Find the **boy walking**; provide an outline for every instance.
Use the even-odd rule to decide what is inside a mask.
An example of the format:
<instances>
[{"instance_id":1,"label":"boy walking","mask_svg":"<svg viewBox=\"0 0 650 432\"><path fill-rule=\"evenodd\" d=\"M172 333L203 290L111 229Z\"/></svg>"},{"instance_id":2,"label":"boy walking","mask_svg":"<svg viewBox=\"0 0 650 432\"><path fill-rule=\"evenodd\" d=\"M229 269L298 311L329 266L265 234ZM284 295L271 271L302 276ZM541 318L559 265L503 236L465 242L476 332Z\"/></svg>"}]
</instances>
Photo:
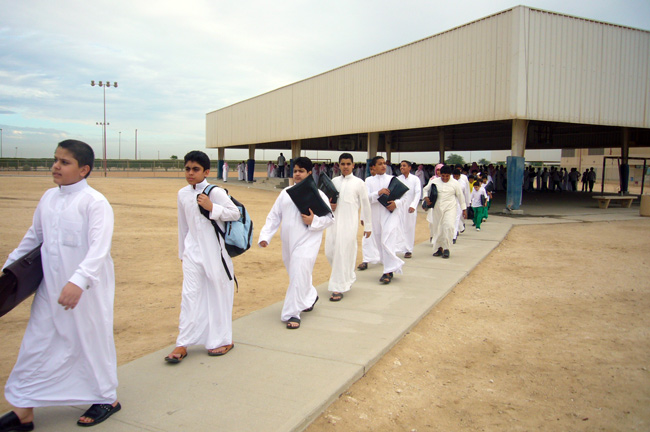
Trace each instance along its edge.
<instances>
[{"instance_id":1,"label":"boy walking","mask_svg":"<svg viewBox=\"0 0 650 432\"><path fill-rule=\"evenodd\" d=\"M332 267L332 271L327 289L331 292L330 301L340 301L356 280L355 263L357 252L357 231L359 223L359 209L364 221L364 238L370 237L372 229L370 206L367 190L364 181L351 174L354 167L353 156L348 153L344 153L339 156L339 164L341 175L333 178L332 182L339 193L337 204L331 204L334 211L334 224L327 229L325 249L326 256Z\"/></svg>"},{"instance_id":2,"label":"boy walking","mask_svg":"<svg viewBox=\"0 0 650 432\"><path fill-rule=\"evenodd\" d=\"M74 140L65 140L57 145L51 174L57 187L47 190L36 208L31 226L17 248L10 254L5 267L40 244L43 267L43 279L34 297L30 317L16 362L5 387L5 398L15 409L0 418L0 431L33 431L34 407L92 404L76 423L80 426L92 426L102 422L121 409L116 393L117 384L116 355L113 334L113 308L115 285L114 267L110 252L114 221L112 208L104 196L89 186L86 180L94 166L94 152L88 144Z\"/></svg>"},{"instance_id":3,"label":"boy walking","mask_svg":"<svg viewBox=\"0 0 650 432\"><path fill-rule=\"evenodd\" d=\"M287 329L298 329L300 325L300 318L301 312L308 312L312 310L318 298L316 290L312 282L312 272L321 244L323 230L332 224L334 220L331 213L325 216L316 216L311 210L309 215L302 215L286 191L312 175L312 163L310 159L305 157L299 157L294 162L294 168L293 175L294 185L282 190L267 217L266 222L260 233L258 244L264 249L268 246L273 236L282 224L281 236L283 261L289 275L289 283L281 315L281 320L286 323ZM329 204L329 200L324 193L318 191L323 201Z\"/></svg>"},{"instance_id":4,"label":"boy walking","mask_svg":"<svg viewBox=\"0 0 650 432\"><path fill-rule=\"evenodd\" d=\"M486 207L488 198L486 191L480 182L475 182L473 190L470 196L470 202L474 213L473 220L473 224L476 228L477 231L480 231L480 227L483 220L487 214L487 207ZM485 206L482 201L481 198L484 198Z\"/></svg>"},{"instance_id":5,"label":"boy walking","mask_svg":"<svg viewBox=\"0 0 650 432\"><path fill-rule=\"evenodd\" d=\"M170 363L178 363L187 357L187 346L200 344L204 345L210 356L223 356L235 346L232 342L232 314L234 291L234 281L230 280L223 264L227 265L229 274L234 274L232 260L225 249L223 241L219 239L210 221L202 215L199 206L208 212L210 219L214 221L225 231L224 222L238 220L241 214L223 189L216 187L211 190L209 196L203 193L209 184L206 179L210 171L210 158L202 151L192 151L185 155L185 176L188 184L178 192L179 257L182 261L183 281L179 331L175 348L164 360Z\"/></svg>"}]
</instances>

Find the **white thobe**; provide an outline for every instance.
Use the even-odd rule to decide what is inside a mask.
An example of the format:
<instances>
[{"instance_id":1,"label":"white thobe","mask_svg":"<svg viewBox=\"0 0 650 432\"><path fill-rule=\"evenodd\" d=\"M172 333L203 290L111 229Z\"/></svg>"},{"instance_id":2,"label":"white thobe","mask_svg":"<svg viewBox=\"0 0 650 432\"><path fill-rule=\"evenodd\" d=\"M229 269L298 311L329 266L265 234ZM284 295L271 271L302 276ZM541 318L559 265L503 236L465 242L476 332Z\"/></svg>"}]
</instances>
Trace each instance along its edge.
<instances>
[{"instance_id":1,"label":"white thobe","mask_svg":"<svg viewBox=\"0 0 650 432\"><path fill-rule=\"evenodd\" d=\"M34 214L33 223L17 248L10 254L5 266L13 262L42 242L41 252L44 277L34 297L29 320L17 360L5 386L5 398L15 407L39 407L61 405L79 405L115 402L117 384L116 356L113 335L113 309L115 286L114 268L110 252L114 221L113 211L105 197L82 180L76 184L49 189L41 199ZM58 302L62 289L70 281L84 290L77 306L66 311Z\"/></svg>"},{"instance_id":2,"label":"white thobe","mask_svg":"<svg viewBox=\"0 0 650 432\"><path fill-rule=\"evenodd\" d=\"M244 165L243 163L239 163L237 169L238 167L238 180L241 180L239 181L245 180L244 175Z\"/></svg>"},{"instance_id":3,"label":"white thobe","mask_svg":"<svg viewBox=\"0 0 650 432\"><path fill-rule=\"evenodd\" d=\"M397 207L393 212L388 211L378 200L379 196L378 191L388 187L392 176L385 174L372 176L366 180L366 184L371 205L372 222L373 232L370 239L375 238L375 242L380 260L384 266L383 273L396 273L401 274L404 262L396 255L397 247L401 234L399 211L404 202L399 199L394 201Z\"/></svg>"},{"instance_id":4,"label":"white thobe","mask_svg":"<svg viewBox=\"0 0 650 432\"><path fill-rule=\"evenodd\" d=\"M450 249L455 232L456 226L457 210L459 203L462 211L467 208L459 182L452 178L446 183L439 178L432 178L424 189L425 196L427 197L432 183L436 185L438 193L437 199L434 208L427 211L427 220L430 224L433 249L436 250L441 247L444 249Z\"/></svg>"},{"instance_id":5,"label":"white thobe","mask_svg":"<svg viewBox=\"0 0 650 432\"><path fill-rule=\"evenodd\" d=\"M267 217L265 224L260 233L258 244L265 240L269 245L273 236L281 225L282 255L285 266L289 275L289 283L280 319L287 322L291 317L300 318L300 312L312 306L316 299L317 293L312 281L313 268L321 245L323 230L332 224L334 220L332 214L319 217L315 215L310 226L304 224L300 212L287 193L285 188L279 195ZM325 194L319 191L323 201L330 203Z\"/></svg>"},{"instance_id":6,"label":"white thobe","mask_svg":"<svg viewBox=\"0 0 650 432\"><path fill-rule=\"evenodd\" d=\"M459 182L465 203L466 208L470 205L469 194L470 196L469 182L467 176L461 173L459 180L456 180ZM458 235L458 233L464 231L464 225L460 202L459 202L457 207L456 226L456 231L454 235L455 239Z\"/></svg>"},{"instance_id":7,"label":"white thobe","mask_svg":"<svg viewBox=\"0 0 650 432\"><path fill-rule=\"evenodd\" d=\"M224 161L223 168L223 181L226 182L227 182L228 177L228 173L229 167L227 163L227 162Z\"/></svg>"},{"instance_id":8,"label":"white thobe","mask_svg":"<svg viewBox=\"0 0 650 432\"><path fill-rule=\"evenodd\" d=\"M422 184L419 178L411 173L407 178L403 174L398 177L409 189L401 199L405 203L400 208L400 213L401 225L403 229L403 240L398 250L403 253L413 252L415 235L415 229L417 221L417 212L418 206L421 196ZM415 211L409 214L409 208L413 208Z\"/></svg>"},{"instance_id":9,"label":"white thobe","mask_svg":"<svg viewBox=\"0 0 650 432\"><path fill-rule=\"evenodd\" d=\"M328 286L328 290L332 292L348 292L352 284L356 281L355 266L357 251L357 234L359 222L359 210L361 210L361 217L364 221L364 231L372 231L372 223L370 205L366 186L362 180L351 174L350 175L333 177L332 182L339 192L336 210L334 214L334 224L327 229L326 233L325 254L332 268L331 274Z\"/></svg>"},{"instance_id":10,"label":"white thobe","mask_svg":"<svg viewBox=\"0 0 650 432\"><path fill-rule=\"evenodd\" d=\"M211 222L201 214L196 198L209 184L205 180L193 188L190 184L178 191L179 257L182 261L183 277L181 308L179 320L179 332L175 346L204 345L208 350L232 344L232 314L234 291L234 281L229 280L222 261L222 256L231 275L235 275L231 258L222 246L223 239L218 238ZM214 207L210 213L210 219L216 221L220 228L224 230L224 221L238 220L240 212L223 189L216 187L209 194Z\"/></svg>"}]
</instances>

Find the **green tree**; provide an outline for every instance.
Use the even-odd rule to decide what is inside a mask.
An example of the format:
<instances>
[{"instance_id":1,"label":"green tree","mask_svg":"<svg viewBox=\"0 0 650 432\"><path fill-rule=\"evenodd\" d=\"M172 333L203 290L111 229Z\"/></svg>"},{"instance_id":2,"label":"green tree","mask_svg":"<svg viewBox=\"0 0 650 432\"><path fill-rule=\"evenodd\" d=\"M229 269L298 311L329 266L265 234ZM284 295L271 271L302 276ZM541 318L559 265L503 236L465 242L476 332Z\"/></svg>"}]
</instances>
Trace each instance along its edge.
<instances>
[{"instance_id":1,"label":"green tree","mask_svg":"<svg viewBox=\"0 0 650 432\"><path fill-rule=\"evenodd\" d=\"M179 159L178 158L178 156L174 155L173 154L170 158L170 159L175 160Z\"/></svg>"},{"instance_id":2,"label":"green tree","mask_svg":"<svg viewBox=\"0 0 650 432\"><path fill-rule=\"evenodd\" d=\"M489 165L491 162L488 160L484 158L481 158L478 162L479 165Z\"/></svg>"},{"instance_id":3,"label":"green tree","mask_svg":"<svg viewBox=\"0 0 650 432\"><path fill-rule=\"evenodd\" d=\"M462 165L466 164L462 156L455 154L449 154L449 155L445 161L445 164L449 165L453 164L454 165Z\"/></svg>"}]
</instances>

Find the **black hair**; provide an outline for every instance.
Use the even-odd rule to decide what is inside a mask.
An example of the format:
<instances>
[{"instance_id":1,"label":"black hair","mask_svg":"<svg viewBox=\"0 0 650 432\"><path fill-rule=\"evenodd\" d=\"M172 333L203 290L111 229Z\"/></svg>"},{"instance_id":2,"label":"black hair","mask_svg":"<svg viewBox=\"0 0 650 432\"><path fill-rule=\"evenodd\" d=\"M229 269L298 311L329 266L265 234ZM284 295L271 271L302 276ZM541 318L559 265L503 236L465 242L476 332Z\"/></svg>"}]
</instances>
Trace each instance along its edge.
<instances>
[{"instance_id":1,"label":"black hair","mask_svg":"<svg viewBox=\"0 0 650 432\"><path fill-rule=\"evenodd\" d=\"M405 163L410 167L412 167L412 163L411 162L406 160L403 160L399 163L402 164L400 163Z\"/></svg>"},{"instance_id":2,"label":"black hair","mask_svg":"<svg viewBox=\"0 0 650 432\"><path fill-rule=\"evenodd\" d=\"M191 151L186 154L184 158L184 165L191 161L199 164L205 170L210 170L210 159L208 155L201 151L195 151Z\"/></svg>"},{"instance_id":3,"label":"black hair","mask_svg":"<svg viewBox=\"0 0 650 432\"><path fill-rule=\"evenodd\" d=\"M444 166L440 168L440 173L443 174L451 174L452 172L452 170L450 166L448 165L444 165Z\"/></svg>"},{"instance_id":4,"label":"black hair","mask_svg":"<svg viewBox=\"0 0 650 432\"><path fill-rule=\"evenodd\" d=\"M352 155L349 153L343 153L338 157L339 163L340 163L342 159L350 159L353 164L354 164L354 160Z\"/></svg>"},{"instance_id":5,"label":"black hair","mask_svg":"<svg viewBox=\"0 0 650 432\"><path fill-rule=\"evenodd\" d=\"M459 168L455 168L452 172L453 175L459 175L461 174L461 170Z\"/></svg>"},{"instance_id":6,"label":"black hair","mask_svg":"<svg viewBox=\"0 0 650 432\"><path fill-rule=\"evenodd\" d=\"M88 165L90 169L85 178L87 178L92 170L94 165L94 152L92 148L86 143L81 141L75 140L65 140L61 142L56 146L65 149L71 153L76 161L77 161L80 168L84 166Z\"/></svg>"},{"instance_id":7,"label":"black hair","mask_svg":"<svg viewBox=\"0 0 650 432\"><path fill-rule=\"evenodd\" d=\"M297 166L306 170L307 172L312 171L313 165L312 161L307 157L299 157L294 160L294 166Z\"/></svg>"},{"instance_id":8,"label":"black hair","mask_svg":"<svg viewBox=\"0 0 650 432\"><path fill-rule=\"evenodd\" d=\"M375 157L371 159L370 166L376 166L378 160L383 159L385 158L381 156L375 156Z\"/></svg>"}]
</instances>

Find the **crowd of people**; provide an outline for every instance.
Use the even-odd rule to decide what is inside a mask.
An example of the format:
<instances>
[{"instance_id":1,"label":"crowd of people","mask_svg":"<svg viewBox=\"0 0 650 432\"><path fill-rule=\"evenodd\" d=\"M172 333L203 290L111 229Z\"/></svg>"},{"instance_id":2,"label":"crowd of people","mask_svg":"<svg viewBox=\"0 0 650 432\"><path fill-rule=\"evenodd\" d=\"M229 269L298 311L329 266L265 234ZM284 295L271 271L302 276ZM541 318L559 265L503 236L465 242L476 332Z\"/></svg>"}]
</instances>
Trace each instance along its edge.
<instances>
[{"instance_id":1,"label":"crowd of people","mask_svg":"<svg viewBox=\"0 0 650 432\"><path fill-rule=\"evenodd\" d=\"M31 226L16 249L9 256L3 268L21 258L26 252L39 247L42 258L43 278L37 290L18 358L5 387L5 397L14 409L0 418L0 432L34 430L34 409L46 406L92 404L76 423L85 427L97 425L121 409L117 396L117 363L113 336L114 268L110 252L114 221L112 207L103 195L89 186L86 180L95 164L92 147L80 141L66 140L56 146L52 174L56 187L45 192L36 209ZM313 310L319 298L312 281L313 270L325 232L325 254L332 268L328 289L332 303L341 301L356 281L356 271L367 270L370 264L382 266L381 284L388 284L403 271L405 260L413 256L418 207L425 201L434 257L450 258L450 249L464 229L469 209L473 210L473 221L478 231L485 220L494 188L492 177L475 166L417 166L406 160L394 166L378 155L367 164L355 164L351 153L342 153L336 164L313 164L309 158L299 157L293 161L293 185L281 190L258 236L258 246L268 248L276 232L281 229L282 258L290 278L280 318L291 331L300 328L302 314ZM163 359L170 364L180 364L188 354L188 345L204 345L208 356L224 356L233 349L232 318L235 267L215 228L224 231L227 223L240 219L240 211L223 188L209 187L210 159L203 151L191 151L184 158L186 186L178 191L178 245L183 274L178 334L174 350ZM312 176L316 185L323 175L329 176L338 194L336 202L318 189L315 194L329 210L321 214L299 210L290 190ZM362 244L363 262L356 265L359 223L363 226ZM245 173L245 162L239 168ZM403 192L394 196L395 189Z\"/></svg>"}]
</instances>

